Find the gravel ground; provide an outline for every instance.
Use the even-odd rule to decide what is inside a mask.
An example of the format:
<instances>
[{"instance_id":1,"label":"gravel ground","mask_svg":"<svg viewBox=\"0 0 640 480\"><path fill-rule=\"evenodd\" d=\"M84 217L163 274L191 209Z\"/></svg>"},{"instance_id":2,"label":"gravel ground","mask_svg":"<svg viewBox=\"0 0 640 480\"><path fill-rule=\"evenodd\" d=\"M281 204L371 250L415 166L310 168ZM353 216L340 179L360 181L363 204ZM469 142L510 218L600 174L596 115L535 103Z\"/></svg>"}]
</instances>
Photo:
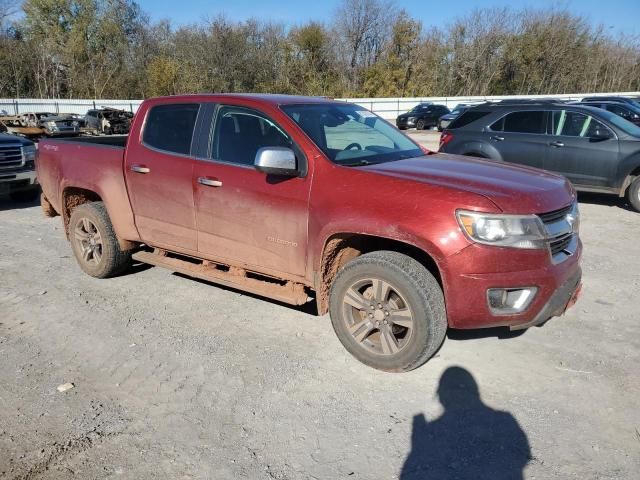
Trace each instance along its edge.
<instances>
[{"instance_id":1,"label":"gravel ground","mask_svg":"<svg viewBox=\"0 0 640 480\"><path fill-rule=\"evenodd\" d=\"M159 268L136 267L134 273L108 280L93 279L80 271L63 236L60 219L44 219L38 206L0 201L0 478L21 479L189 478L314 479L636 479L640 470L639 354L638 293L640 286L639 216L609 197L581 196L583 240L585 244L583 297L565 316L516 336L502 330L451 332L437 356L422 368L406 374L386 374L363 366L348 355L335 337L328 316L314 317L312 308L294 308L181 276ZM56 387L69 381L75 387L60 393Z\"/></svg>"}]
</instances>

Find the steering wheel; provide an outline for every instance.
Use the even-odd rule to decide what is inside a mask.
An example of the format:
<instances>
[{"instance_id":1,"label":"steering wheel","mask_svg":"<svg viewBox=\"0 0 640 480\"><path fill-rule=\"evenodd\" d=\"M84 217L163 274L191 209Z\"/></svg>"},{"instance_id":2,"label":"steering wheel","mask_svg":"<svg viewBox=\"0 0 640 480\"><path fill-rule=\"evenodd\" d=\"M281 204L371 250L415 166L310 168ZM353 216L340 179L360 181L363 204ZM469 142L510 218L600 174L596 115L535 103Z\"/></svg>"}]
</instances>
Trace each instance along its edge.
<instances>
[{"instance_id":1,"label":"steering wheel","mask_svg":"<svg viewBox=\"0 0 640 480\"><path fill-rule=\"evenodd\" d=\"M359 143L355 142L354 142L345 147L345 150L351 150L355 148L355 149L359 150L363 150L361 145Z\"/></svg>"}]
</instances>

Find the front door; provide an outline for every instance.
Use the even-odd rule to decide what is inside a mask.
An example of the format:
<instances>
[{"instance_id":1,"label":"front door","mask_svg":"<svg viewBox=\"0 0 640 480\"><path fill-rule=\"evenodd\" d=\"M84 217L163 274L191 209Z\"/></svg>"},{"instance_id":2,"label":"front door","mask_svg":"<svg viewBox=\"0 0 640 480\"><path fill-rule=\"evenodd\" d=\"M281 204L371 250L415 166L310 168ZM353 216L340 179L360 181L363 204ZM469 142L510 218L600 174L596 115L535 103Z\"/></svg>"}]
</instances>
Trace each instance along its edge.
<instances>
[{"instance_id":1,"label":"front door","mask_svg":"<svg viewBox=\"0 0 640 480\"><path fill-rule=\"evenodd\" d=\"M545 162L545 169L563 174L573 183L581 186L612 187L619 156L618 140L610 129L594 118L585 114L568 110L561 110L552 112L552 133L549 137L550 152Z\"/></svg>"},{"instance_id":2,"label":"front door","mask_svg":"<svg viewBox=\"0 0 640 480\"><path fill-rule=\"evenodd\" d=\"M147 114L141 143L133 142L127 149L125 164L125 176L137 228L143 241L155 246L177 247L193 251L197 251L197 240L192 181L194 161L191 156L191 143L200 105L196 103L154 105Z\"/></svg>"},{"instance_id":3,"label":"front door","mask_svg":"<svg viewBox=\"0 0 640 480\"><path fill-rule=\"evenodd\" d=\"M262 271L274 271L303 277L305 273L308 213L308 201L311 179L309 174L303 177L274 177L258 171L253 167L258 148L272 146L293 148L297 155L299 164L305 161L300 150L296 148L288 134L267 116L253 109L231 106L220 106L214 116L212 129L213 137L209 160L195 160L193 180L198 230L198 250L202 256Z\"/></svg>"}]
</instances>

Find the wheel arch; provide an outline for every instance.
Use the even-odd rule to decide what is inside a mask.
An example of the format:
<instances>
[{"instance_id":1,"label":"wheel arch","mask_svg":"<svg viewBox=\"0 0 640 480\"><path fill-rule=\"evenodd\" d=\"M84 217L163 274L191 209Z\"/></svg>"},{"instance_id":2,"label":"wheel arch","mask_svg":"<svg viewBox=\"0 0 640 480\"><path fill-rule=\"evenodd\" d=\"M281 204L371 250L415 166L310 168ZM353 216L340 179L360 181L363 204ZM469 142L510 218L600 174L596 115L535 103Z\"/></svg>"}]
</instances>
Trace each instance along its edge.
<instances>
[{"instance_id":1,"label":"wheel arch","mask_svg":"<svg viewBox=\"0 0 640 480\"><path fill-rule=\"evenodd\" d=\"M69 241L69 224L72 211L79 206L86 203L99 202L103 202L101 195L97 192L93 190L85 188L73 186L67 186L63 188L61 196L61 214L66 237ZM118 242L122 250L132 250L137 244L133 242L123 239L117 236ZM107 205L105 204L108 216L110 216Z\"/></svg>"},{"instance_id":2,"label":"wheel arch","mask_svg":"<svg viewBox=\"0 0 640 480\"><path fill-rule=\"evenodd\" d=\"M629 173L625 177L621 186L619 193L619 197L625 197L627 190L631 184L640 174L640 165L638 165Z\"/></svg>"},{"instance_id":3,"label":"wheel arch","mask_svg":"<svg viewBox=\"0 0 640 480\"><path fill-rule=\"evenodd\" d=\"M393 251L407 255L420 263L435 277L444 292L444 286L442 272L434 256L424 249L410 243L390 238L367 234L343 232L333 234L324 242L319 270L316 273L316 300L319 316L328 313L329 292L334 279L341 268L354 258L367 253L383 250Z\"/></svg>"}]
</instances>

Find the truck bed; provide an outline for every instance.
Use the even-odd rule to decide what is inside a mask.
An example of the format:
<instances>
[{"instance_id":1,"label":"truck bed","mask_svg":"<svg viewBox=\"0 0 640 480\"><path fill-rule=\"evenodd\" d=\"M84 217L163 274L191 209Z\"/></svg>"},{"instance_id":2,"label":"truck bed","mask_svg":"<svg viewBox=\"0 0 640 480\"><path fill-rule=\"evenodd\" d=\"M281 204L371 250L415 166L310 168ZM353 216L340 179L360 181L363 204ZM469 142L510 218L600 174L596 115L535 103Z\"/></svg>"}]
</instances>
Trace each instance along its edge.
<instances>
[{"instance_id":1,"label":"truck bed","mask_svg":"<svg viewBox=\"0 0 640 480\"><path fill-rule=\"evenodd\" d=\"M120 239L135 240L138 236L125 183L123 166L127 136L86 137L58 139L43 139L39 144L36 165L37 176L46 197L56 211L64 217L68 213L65 202L73 202L70 196L84 195L84 191L97 195L99 200L104 202L117 235Z\"/></svg>"},{"instance_id":2,"label":"truck bed","mask_svg":"<svg viewBox=\"0 0 640 480\"><path fill-rule=\"evenodd\" d=\"M55 140L58 142L71 143L75 144L76 143L96 145L107 146L124 149L127 143L128 135L111 135L107 136L87 136L83 137L61 138Z\"/></svg>"}]
</instances>

